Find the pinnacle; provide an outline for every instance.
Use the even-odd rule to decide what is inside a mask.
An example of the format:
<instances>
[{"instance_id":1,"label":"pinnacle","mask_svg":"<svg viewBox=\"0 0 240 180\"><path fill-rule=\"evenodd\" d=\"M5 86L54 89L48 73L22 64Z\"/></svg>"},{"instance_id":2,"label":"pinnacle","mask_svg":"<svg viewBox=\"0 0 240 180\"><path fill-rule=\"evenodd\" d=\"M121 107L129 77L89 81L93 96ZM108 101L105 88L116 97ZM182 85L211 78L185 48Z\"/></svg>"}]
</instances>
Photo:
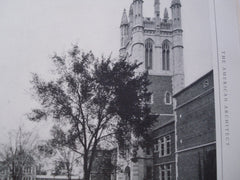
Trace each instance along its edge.
<instances>
[{"instance_id":1,"label":"pinnacle","mask_svg":"<svg viewBox=\"0 0 240 180\"><path fill-rule=\"evenodd\" d=\"M124 9L121 22L121 25L127 25L128 24L128 20L127 16L126 9Z\"/></svg>"},{"instance_id":2,"label":"pinnacle","mask_svg":"<svg viewBox=\"0 0 240 180\"><path fill-rule=\"evenodd\" d=\"M169 19L168 11L167 8L165 8L164 13L164 19L167 20Z\"/></svg>"}]
</instances>

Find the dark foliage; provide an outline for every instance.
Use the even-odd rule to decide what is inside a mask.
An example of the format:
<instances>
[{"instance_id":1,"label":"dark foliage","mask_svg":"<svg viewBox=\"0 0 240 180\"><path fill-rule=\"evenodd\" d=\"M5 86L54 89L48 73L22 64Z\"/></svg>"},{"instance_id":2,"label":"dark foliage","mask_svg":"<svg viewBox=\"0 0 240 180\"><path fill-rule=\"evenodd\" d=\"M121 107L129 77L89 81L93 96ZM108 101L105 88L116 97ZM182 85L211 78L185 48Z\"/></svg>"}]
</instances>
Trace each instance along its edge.
<instances>
[{"instance_id":1,"label":"dark foliage","mask_svg":"<svg viewBox=\"0 0 240 180\"><path fill-rule=\"evenodd\" d=\"M53 136L53 144L67 147L83 156L85 180L88 180L97 145L109 143L117 143L122 147L127 143L126 139L130 139L130 134L133 134L142 146L148 137L148 132L156 117L150 114L150 108L147 104L151 94L147 90L148 85L150 84L147 73L137 73L135 72L141 64L137 63L130 63L124 59L113 62L109 58L100 60L96 59L91 52L82 54L77 45L66 56L62 57L56 55L52 58L56 67L57 76L54 80L50 81L41 80L37 74L34 73L32 83L34 88L34 92L41 105L41 109L34 109L28 118L33 121L39 121L46 118L54 120L58 125L54 127L52 132Z\"/></svg>"}]
</instances>

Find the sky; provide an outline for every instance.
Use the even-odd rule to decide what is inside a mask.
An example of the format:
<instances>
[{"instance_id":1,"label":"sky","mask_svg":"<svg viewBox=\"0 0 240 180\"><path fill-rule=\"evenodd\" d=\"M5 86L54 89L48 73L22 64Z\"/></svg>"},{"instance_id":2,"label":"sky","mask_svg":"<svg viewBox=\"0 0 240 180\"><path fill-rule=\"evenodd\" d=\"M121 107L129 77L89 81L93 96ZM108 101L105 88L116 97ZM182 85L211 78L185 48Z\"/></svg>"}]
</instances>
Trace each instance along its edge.
<instances>
[{"instance_id":1,"label":"sky","mask_svg":"<svg viewBox=\"0 0 240 180\"><path fill-rule=\"evenodd\" d=\"M62 54L71 48L71 45L78 43L81 49L88 51L92 50L96 57L103 55L107 56L112 53L112 57L117 57L120 44L120 32L119 27L123 9L126 8L128 13L130 4L133 0L20 0L0 0L0 143L6 140L8 131L17 127L21 124L25 124L25 127L39 131L41 137L46 137L50 126L49 122L35 123L29 122L25 115L38 105L33 99L31 95L31 73L37 73L46 79L51 73L52 66L50 57L56 52ZM184 54L185 84L187 85L212 69L212 61L210 27L208 0L182 0L182 10ZM154 0L145 0L143 12L145 17L153 17L153 6ZM170 0L161 0L161 16L163 16L164 8L167 7L170 14Z\"/></svg>"}]
</instances>

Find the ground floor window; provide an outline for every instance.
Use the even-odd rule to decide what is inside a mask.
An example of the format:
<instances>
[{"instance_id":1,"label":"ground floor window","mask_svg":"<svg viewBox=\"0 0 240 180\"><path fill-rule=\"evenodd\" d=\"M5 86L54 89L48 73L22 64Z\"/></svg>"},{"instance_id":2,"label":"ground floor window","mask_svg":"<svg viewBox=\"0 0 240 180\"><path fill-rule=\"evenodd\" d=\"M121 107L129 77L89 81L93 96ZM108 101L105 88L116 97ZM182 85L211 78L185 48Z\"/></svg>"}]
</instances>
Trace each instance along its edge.
<instances>
[{"instance_id":1,"label":"ground floor window","mask_svg":"<svg viewBox=\"0 0 240 180\"><path fill-rule=\"evenodd\" d=\"M169 164L164 164L166 165L161 165L159 168L160 176L160 180L171 180L172 178L171 165Z\"/></svg>"}]
</instances>

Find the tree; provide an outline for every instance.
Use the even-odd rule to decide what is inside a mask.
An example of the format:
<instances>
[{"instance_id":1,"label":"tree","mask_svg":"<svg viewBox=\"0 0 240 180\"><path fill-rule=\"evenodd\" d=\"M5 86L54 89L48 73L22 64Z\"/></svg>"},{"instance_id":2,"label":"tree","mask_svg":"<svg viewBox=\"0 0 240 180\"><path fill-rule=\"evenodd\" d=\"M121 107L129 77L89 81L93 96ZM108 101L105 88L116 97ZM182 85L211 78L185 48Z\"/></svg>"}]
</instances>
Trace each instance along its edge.
<instances>
[{"instance_id":1,"label":"tree","mask_svg":"<svg viewBox=\"0 0 240 180\"><path fill-rule=\"evenodd\" d=\"M51 141L47 141L39 147L39 151L43 158L49 159L47 164L49 165L49 161L53 162L53 167L51 168L53 176L62 175L66 175L68 178L68 180L71 180L71 178L74 168L76 169L76 168L79 164L80 157L79 154L66 147L56 143L55 142L54 140L49 140Z\"/></svg>"},{"instance_id":2,"label":"tree","mask_svg":"<svg viewBox=\"0 0 240 180\"><path fill-rule=\"evenodd\" d=\"M4 144L1 145L0 158L4 166L11 172L9 172L10 177L14 180L18 180L23 178L22 177L24 172L24 168L28 168L34 165L37 149L37 136L32 133L33 132L28 132L23 130L21 126L17 131L13 131L9 133L9 139L8 143Z\"/></svg>"},{"instance_id":3,"label":"tree","mask_svg":"<svg viewBox=\"0 0 240 180\"><path fill-rule=\"evenodd\" d=\"M100 149L98 148L95 156L91 173L91 180L110 180L111 178L116 176L117 164L117 148L110 150Z\"/></svg>"},{"instance_id":4,"label":"tree","mask_svg":"<svg viewBox=\"0 0 240 180\"><path fill-rule=\"evenodd\" d=\"M79 161L77 154L73 151L70 150L65 147L62 148L57 150L56 158L55 163L55 167L61 171L61 174L67 175L68 179L69 180L71 180L71 178L74 167L78 165L78 161Z\"/></svg>"},{"instance_id":5,"label":"tree","mask_svg":"<svg viewBox=\"0 0 240 180\"><path fill-rule=\"evenodd\" d=\"M148 92L147 87L150 83L147 77L147 73L136 73L136 71L141 64L136 62L131 64L125 59L120 59L113 62L108 58L97 59L91 52L87 53L82 53L78 46L74 46L65 56L54 55L52 59L56 68L56 76L50 81L42 80L37 74L33 74L32 85L37 99L40 103L41 107L37 109L33 109L29 116L30 120L37 121L44 119L52 119L57 124L54 128L53 139L56 144L67 147L73 151L82 154L84 179L89 180L92 166L96 151L98 145L104 145L115 142L122 147L129 134L133 134L136 138L142 144L146 138L149 138L148 131L156 117L150 114L150 108L147 103L150 99L151 93Z\"/></svg>"}]
</instances>

